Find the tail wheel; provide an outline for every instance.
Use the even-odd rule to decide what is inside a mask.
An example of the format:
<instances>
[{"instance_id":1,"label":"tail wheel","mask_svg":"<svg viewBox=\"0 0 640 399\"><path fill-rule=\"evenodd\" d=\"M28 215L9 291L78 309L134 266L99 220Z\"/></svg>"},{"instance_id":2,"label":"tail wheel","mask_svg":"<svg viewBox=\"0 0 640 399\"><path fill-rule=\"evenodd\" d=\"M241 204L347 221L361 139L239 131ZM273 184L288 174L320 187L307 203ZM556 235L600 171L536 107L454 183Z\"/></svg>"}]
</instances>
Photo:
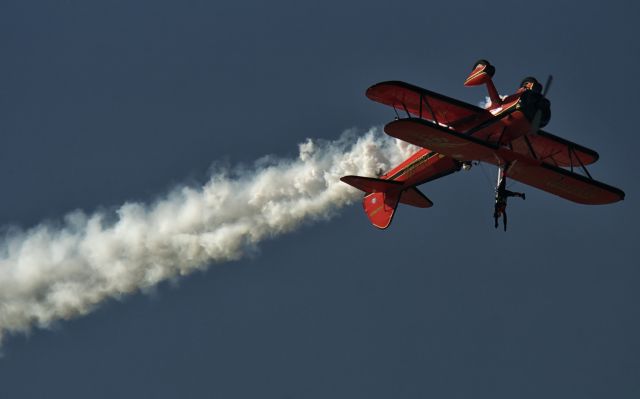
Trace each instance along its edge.
<instances>
[{"instance_id":1,"label":"tail wheel","mask_svg":"<svg viewBox=\"0 0 640 399\"><path fill-rule=\"evenodd\" d=\"M485 72L491 77L493 77L495 73L495 67L489 63L489 61L482 59L476 62L473 66L472 70L475 70L478 66L483 65L485 66Z\"/></svg>"}]
</instances>

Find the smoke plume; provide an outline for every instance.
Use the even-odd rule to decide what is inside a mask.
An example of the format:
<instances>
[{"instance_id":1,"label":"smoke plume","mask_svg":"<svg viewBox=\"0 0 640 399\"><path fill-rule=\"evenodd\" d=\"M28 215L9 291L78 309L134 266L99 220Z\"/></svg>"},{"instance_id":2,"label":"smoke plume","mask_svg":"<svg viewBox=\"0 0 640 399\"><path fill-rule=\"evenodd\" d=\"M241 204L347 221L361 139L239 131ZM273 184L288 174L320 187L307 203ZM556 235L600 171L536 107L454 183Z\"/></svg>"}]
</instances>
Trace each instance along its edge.
<instances>
[{"instance_id":1,"label":"smoke plume","mask_svg":"<svg viewBox=\"0 0 640 399\"><path fill-rule=\"evenodd\" d=\"M165 196L149 204L125 203L113 214L102 212L87 214L80 211L69 213L58 224L41 224L24 231L8 230L0 245L0 340L9 333L25 332L34 327L47 327L53 322L86 314L105 300L152 287L163 280L187 274L215 263L239 259L263 240L294 230L303 223L329 218L340 208L360 198L360 192L339 181L340 176L351 174L371 176L399 162L413 150L410 146L386 137L375 128L360 138L349 132L332 142L309 140L299 145L299 157L294 160L265 160L241 171L217 171L203 187L178 187Z\"/></svg>"}]
</instances>

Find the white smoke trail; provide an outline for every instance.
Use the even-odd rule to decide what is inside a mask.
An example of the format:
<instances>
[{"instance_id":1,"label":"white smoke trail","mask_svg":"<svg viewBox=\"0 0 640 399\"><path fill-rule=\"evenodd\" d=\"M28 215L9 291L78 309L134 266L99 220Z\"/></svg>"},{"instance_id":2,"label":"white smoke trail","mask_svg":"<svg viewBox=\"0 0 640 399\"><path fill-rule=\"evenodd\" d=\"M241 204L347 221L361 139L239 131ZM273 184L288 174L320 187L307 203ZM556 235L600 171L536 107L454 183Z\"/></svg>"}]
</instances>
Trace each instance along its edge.
<instances>
[{"instance_id":1,"label":"white smoke trail","mask_svg":"<svg viewBox=\"0 0 640 399\"><path fill-rule=\"evenodd\" d=\"M485 96L485 99L477 103L478 106L485 109L488 109L492 104L491 98L489 96ZM508 96L506 95L500 95L498 96L502 99L504 99Z\"/></svg>"},{"instance_id":2,"label":"white smoke trail","mask_svg":"<svg viewBox=\"0 0 640 399\"><path fill-rule=\"evenodd\" d=\"M358 191L339 181L340 176L351 174L374 176L381 169L386 170L416 149L380 134L379 129L373 129L361 138L347 132L338 140L330 142L308 140L299 146L299 157L295 160L281 160L233 174L218 172L201 188L180 187L152 204L126 203L117 210L115 216L99 212L88 215L78 211L68 214L60 225L41 224L26 231L8 233L0 246L0 342L7 333L24 332L35 326L45 327L56 321L86 314L104 300L151 287L168 278L186 274L211 264L240 258L262 240L293 230L304 222L328 218L339 208L359 198Z\"/></svg>"}]
</instances>

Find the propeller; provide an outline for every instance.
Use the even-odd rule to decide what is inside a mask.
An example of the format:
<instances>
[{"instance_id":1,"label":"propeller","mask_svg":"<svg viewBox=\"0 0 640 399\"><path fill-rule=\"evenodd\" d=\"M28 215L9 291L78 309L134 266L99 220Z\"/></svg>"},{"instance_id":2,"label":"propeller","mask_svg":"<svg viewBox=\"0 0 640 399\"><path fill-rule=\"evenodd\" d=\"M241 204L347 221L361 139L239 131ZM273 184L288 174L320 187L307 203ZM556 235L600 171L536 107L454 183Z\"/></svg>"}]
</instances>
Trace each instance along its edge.
<instances>
[{"instance_id":1,"label":"propeller","mask_svg":"<svg viewBox=\"0 0 640 399\"><path fill-rule=\"evenodd\" d=\"M543 93L542 93L545 98L553 81L553 76L551 75L549 75L545 84Z\"/></svg>"},{"instance_id":2,"label":"propeller","mask_svg":"<svg viewBox=\"0 0 640 399\"><path fill-rule=\"evenodd\" d=\"M537 134L541 124L542 112L539 108L535 114L531 124L531 128L529 134ZM549 75L545 84L543 94L542 92L543 97L546 97L550 87L553 80L553 76Z\"/></svg>"}]
</instances>

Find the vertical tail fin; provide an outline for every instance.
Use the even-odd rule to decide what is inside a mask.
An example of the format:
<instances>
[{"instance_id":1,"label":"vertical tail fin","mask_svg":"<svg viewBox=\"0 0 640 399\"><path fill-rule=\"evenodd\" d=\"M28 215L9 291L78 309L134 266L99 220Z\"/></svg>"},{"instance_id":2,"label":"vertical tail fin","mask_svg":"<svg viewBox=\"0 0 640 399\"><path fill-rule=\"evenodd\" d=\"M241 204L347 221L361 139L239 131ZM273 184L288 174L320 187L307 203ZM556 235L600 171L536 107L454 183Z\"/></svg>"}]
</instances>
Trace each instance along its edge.
<instances>
[{"instance_id":1,"label":"vertical tail fin","mask_svg":"<svg viewBox=\"0 0 640 399\"><path fill-rule=\"evenodd\" d=\"M388 193L378 192L367 194L363 199L363 207L369 219L374 226L380 229L386 229L391 223L397 207L401 193L398 191Z\"/></svg>"}]
</instances>

